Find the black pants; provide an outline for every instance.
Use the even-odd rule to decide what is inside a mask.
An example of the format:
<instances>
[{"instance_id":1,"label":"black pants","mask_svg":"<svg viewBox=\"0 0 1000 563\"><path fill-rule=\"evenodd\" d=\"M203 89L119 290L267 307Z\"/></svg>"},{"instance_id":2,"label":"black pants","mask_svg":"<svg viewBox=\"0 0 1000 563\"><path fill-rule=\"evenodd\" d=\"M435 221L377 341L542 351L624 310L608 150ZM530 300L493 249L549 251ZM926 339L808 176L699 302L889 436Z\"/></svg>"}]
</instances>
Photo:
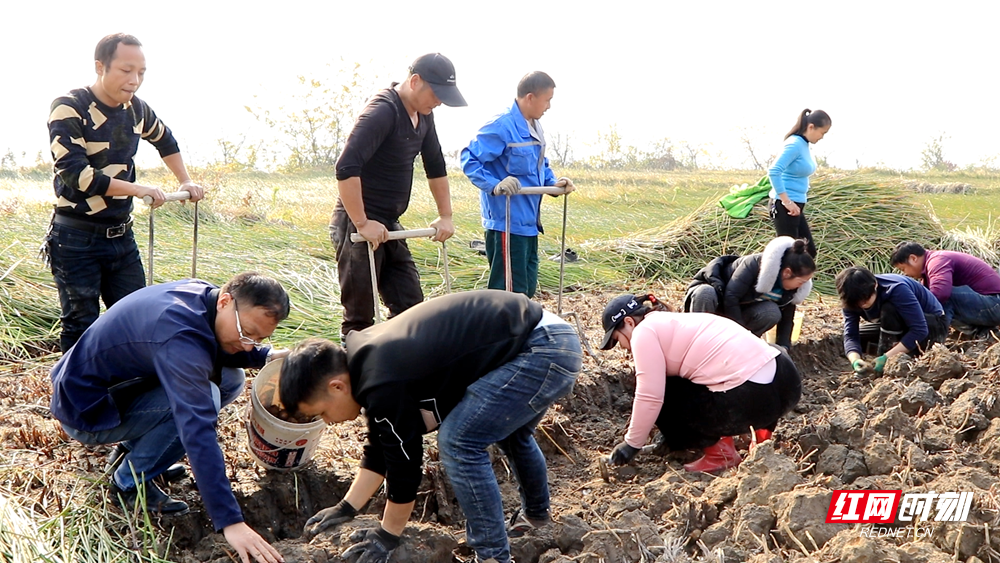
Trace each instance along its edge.
<instances>
[{"instance_id":1,"label":"black pants","mask_svg":"<svg viewBox=\"0 0 1000 563\"><path fill-rule=\"evenodd\" d=\"M361 330L374 324L374 305L367 243L351 243L350 234L357 232L347 213L340 207L334 211L330 228L331 239L336 251L341 298L344 311L341 329L343 336L353 330ZM424 300L418 272L405 240L392 240L379 245L374 254L378 292L389 311L389 317L395 316ZM389 223L385 226L391 231L403 229L399 223Z\"/></svg>"},{"instance_id":2,"label":"black pants","mask_svg":"<svg viewBox=\"0 0 1000 563\"><path fill-rule=\"evenodd\" d=\"M86 231L60 224L52 224L46 240L52 273L58 290L61 308L61 321L60 350L65 353L72 347L88 327L96 321L100 312L100 300L108 308L127 295L145 286L145 274L133 233L129 227L121 237L109 238L102 234Z\"/></svg>"},{"instance_id":3,"label":"black pants","mask_svg":"<svg viewBox=\"0 0 1000 563\"><path fill-rule=\"evenodd\" d=\"M876 356L882 355L898 342L909 329L891 302L880 305L880 316L878 320L859 326L859 337L863 351ZM930 347L933 343L944 342L948 332L948 328L945 315L932 315L924 313L929 332L928 337L918 343L918 349L910 351L911 355L917 356Z\"/></svg>"},{"instance_id":4,"label":"black pants","mask_svg":"<svg viewBox=\"0 0 1000 563\"><path fill-rule=\"evenodd\" d=\"M800 213L797 217L789 215L787 210L779 198L770 201L770 216L774 224L777 236L789 236L797 239L801 238L807 240L807 251L814 259L817 254L816 246L809 226L804 211L806 203L794 202L800 207Z\"/></svg>"},{"instance_id":5,"label":"black pants","mask_svg":"<svg viewBox=\"0 0 1000 563\"><path fill-rule=\"evenodd\" d=\"M656 423L669 450L696 449L708 447L719 441L721 437L738 435L749 432L749 428L774 430L778 420L798 403L801 395L801 377L795 365L784 351L776 358L776 373L773 381L767 385L748 381L737 387L724 392L713 392L705 386L696 384L682 377L667 377L665 399Z\"/></svg>"}]
</instances>

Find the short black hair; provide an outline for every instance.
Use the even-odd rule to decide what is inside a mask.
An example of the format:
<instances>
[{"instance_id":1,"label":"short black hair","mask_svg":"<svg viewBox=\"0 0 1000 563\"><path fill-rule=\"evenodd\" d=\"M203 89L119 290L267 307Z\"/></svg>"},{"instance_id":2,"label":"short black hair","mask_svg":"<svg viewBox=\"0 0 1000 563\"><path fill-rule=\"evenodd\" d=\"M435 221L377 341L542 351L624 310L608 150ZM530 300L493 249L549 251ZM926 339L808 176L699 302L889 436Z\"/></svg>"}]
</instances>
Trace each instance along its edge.
<instances>
[{"instance_id":1,"label":"short black hair","mask_svg":"<svg viewBox=\"0 0 1000 563\"><path fill-rule=\"evenodd\" d=\"M221 293L230 293L242 306L255 307L263 307L266 311L266 315L280 322L288 317L290 310L290 300L288 294L277 280L260 274L256 272L242 272L231 279L220 289Z\"/></svg>"},{"instance_id":2,"label":"short black hair","mask_svg":"<svg viewBox=\"0 0 1000 563\"><path fill-rule=\"evenodd\" d=\"M105 68L109 67L114 57L119 43L127 45L142 46L141 42L135 37L131 35L123 33L115 33L104 37L99 41L95 50L95 60L101 62Z\"/></svg>"},{"instance_id":3,"label":"short black hair","mask_svg":"<svg viewBox=\"0 0 1000 563\"><path fill-rule=\"evenodd\" d=\"M915 255L922 258L926 253L926 251L924 247L918 243L910 241L905 241L898 244L895 248L890 257L890 264L894 266L907 262L910 255Z\"/></svg>"},{"instance_id":4,"label":"short black hair","mask_svg":"<svg viewBox=\"0 0 1000 563\"><path fill-rule=\"evenodd\" d=\"M325 339L317 338L309 338L299 343L285 359L281 367L279 396L283 405L287 412L294 416L298 414L300 403L311 402L327 382L332 378L348 372L346 352L341 346Z\"/></svg>"},{"instance_id":5,"label":"short black hair","mask_svg":"<svg viewBox=\"0 0 1000 563\"><path fill-rule=\"evenodd\" d=\"M868 300L875 293L877 281L873 273L864 267L852 266L843 270L837 275L835 280L838 293L843 307L847 309L860 309L862 303Z\"/></svg>"},{"instance_id":6,"label":"short black hair","mask_svg":"<svg viewBox=\"0 0 1000 563\"><path fill-rule=\"evenodd\" d=\"M537 94L535 95L556 87L554 80L546 73L539 71L535 71L525 75L519 82L517 89L517 98L523 98L530 93Z\"/></svg>"}]
</instances>

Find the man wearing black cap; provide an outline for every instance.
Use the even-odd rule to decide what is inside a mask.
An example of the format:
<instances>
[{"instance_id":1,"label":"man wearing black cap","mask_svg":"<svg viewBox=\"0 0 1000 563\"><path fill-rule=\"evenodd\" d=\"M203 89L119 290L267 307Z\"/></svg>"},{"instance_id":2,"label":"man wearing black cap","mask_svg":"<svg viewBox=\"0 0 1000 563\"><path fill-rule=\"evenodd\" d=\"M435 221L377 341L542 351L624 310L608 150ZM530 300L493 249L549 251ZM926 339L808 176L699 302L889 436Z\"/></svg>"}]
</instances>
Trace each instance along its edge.
<instances>
[{"instance_id":1,"label":"man wearing black cap","mask_svg":"<svg viewBox=\"0 0 1000 563\"><path fill-rule=\"evenodd\" d=\"M450 60L437 52L419 57L413 62L406 79L377 94L362 111L349 136L336 166L339 195L330 226L332 241L336 249L343 310L342 334L373 325L374 307L366 245L352 243L349 236L356 231L375 246L376 274L380 294L392 317L423 301L419 275L405 240L388 241L388 231L404 229L398 220L408 207L412 185L414 158L420 153L439 216L430 225L438 230L432 240L444 241L453 235L454 231L446 166L435 128L432 110L442 104L455 107L468 105L456 86L455 69Z\"/></svg>"}]
</instances>

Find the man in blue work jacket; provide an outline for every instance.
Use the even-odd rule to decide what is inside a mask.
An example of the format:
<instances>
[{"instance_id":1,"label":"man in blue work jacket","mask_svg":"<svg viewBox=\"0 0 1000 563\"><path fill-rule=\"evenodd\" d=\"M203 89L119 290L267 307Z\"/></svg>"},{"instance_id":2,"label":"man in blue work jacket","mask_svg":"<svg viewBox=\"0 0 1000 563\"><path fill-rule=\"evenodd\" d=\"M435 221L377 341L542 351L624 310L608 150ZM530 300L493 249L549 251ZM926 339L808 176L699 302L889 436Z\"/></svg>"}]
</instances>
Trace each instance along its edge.
<instances>
[{"instance_id":1,"label":"man in blue work jacket","mask_svg":"<svg viewBox=\"0 0 1000 563\"><path fill-rule=\"evenodd\" d=\"M510 255L512 290L529 296L534 296L538 278L538 260L537 237L543 231L540 219L541 195L517 195L522 186L555 186L565 188L568 194L575 187L569 178L556 178L545 155L546 142L540 119L549 108L556 84L546 73L535 71L524 76L518 84L516 101L508 111L495 117L480 129L476 137L460 154L463 171L474 185L479 188L487 256L491 268L488 288L506 290L504 257ZM505 241L507 196L516 196L510 198L510 239Z\"/></svg>"},{"instance_id":2,"label":"man in blue work jacket","mask_svg":"<svg viewBox=\"0 0 1000 563\"><path fill-rule=\"evenodd\" d=\"M51 370L53 388L51 411L69 436L88 445L121 442L127 453L112 477L112 498L130 510L142 497L147 511L162 514L183 514L189 509L185 502L170 498L151 481L187 454L209 517L245 563L249 556L261 563L284 561L278 552L246 524L227 477L215 427L221 407L233 402L244 390L244 367L262 367L269 357L285 356L288 350L274 351L261 344L289 314L290 303L287 294L278 281L252 272L238 274L221 288L201 280L189 279L143 288L121 299L83 333L78 341ZM138 485L144 483L144 497L138 494Z\"/></svg>"}]
</instances>

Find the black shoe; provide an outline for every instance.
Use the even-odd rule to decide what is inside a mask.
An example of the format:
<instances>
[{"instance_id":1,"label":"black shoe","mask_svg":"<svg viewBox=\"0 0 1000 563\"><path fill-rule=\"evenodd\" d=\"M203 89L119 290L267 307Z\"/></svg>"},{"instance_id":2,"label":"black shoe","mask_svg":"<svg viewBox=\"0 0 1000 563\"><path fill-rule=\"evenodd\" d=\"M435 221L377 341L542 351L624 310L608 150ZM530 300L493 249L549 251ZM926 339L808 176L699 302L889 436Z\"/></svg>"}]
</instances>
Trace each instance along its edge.
<instances>
[{"instance_id":1,"label":"black shoe","mask_svg":"<svg viewBox=\"0 0 1000 563\"><path fill-rule=\"evenodd\" d=\"M526 517L522 511L518 509L513 514L507 528L507 533L509 538L518 538L523 536L532 530L538 528L545 526L551 523L551 517L547 515L541 519L535 519Z\"/></svg>"},{"instance_id":2,"label":"black shoe","mask_svg":"<svg viewBox=\"0 0 1000 563\"><path fill-rule=\"evenodd\" d=\"M120 465L125 456L131 451L122 443L118 443L111 449L106 458L105 473L113 473Z\"/></svg>"},{"instance_id":3,"label":"black shoe","mask_svg":"<svg viewBox=\"0 0 1000 563\"><path fill-rule=\"evenodd\" d=\"M117 470L124 458L131 451L122 443L118 443L110 451L106 459L105 473L110 474ZM174 464L158 476L158 477L164 484L179 481L183 479L187 476L187 470L185 466L181 464Z\"/></svg>"},{"instance_id":4,"label":"black shoe","mask_svg":"<svg viewBox=\"0 0 1000 563\"><path fill-rule=\"evenodd\" d=\"M145 508L150 513L165 515L179 515L186 514L189 510L187 503L170 497L156 486L151 480L145 483ZM111 493L113 500L124 510L133 510L136 504L138 495L138 489L122 490L116 485L112 484Z\"/></svg>"}]
</instances>

